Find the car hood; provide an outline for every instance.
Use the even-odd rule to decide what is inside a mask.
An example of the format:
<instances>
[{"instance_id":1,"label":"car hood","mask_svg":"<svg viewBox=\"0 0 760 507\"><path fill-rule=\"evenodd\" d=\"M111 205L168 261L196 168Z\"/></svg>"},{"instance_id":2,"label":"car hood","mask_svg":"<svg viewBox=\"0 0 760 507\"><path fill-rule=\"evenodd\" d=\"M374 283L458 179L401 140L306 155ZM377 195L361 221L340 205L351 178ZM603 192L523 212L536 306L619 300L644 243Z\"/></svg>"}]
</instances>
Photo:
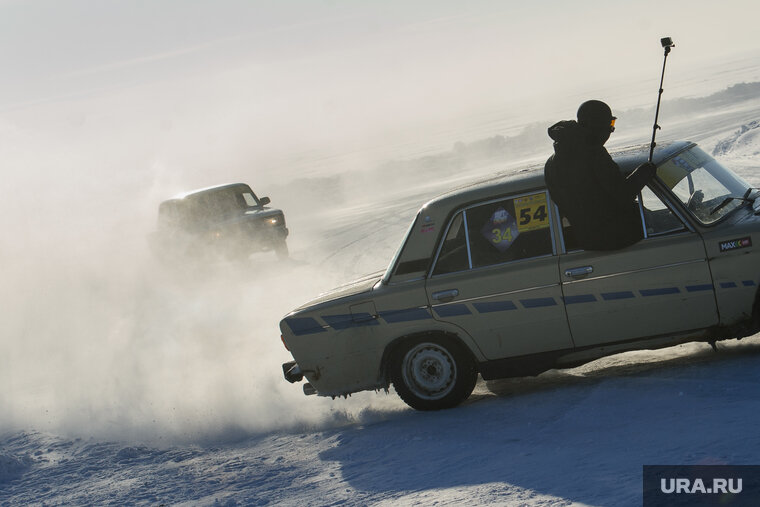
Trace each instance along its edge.
<instances>
[{"instance_id":1,"label":"car hood","mask_svg":"<svg viewBox=\"0 0 760 507\"><path fill-rule=\"evenodd\" d=\"M381 279L384 272L380 272L374 273L340 286L321 294L316 298L303 305L296 309L293 313L312 308L312 307L345 298L369 292Z\"/></svg>"},{"instance_id":2,"label":"car hood","mask_svg":"<svg viewBox=\"0 0 760 507\"><path fill-rule=\"evenodd\" d=\"M255 208L249 209L244 212L244 216L264 217L273 215L282 214L282 211L278 209L272 208L262 207L264 208Z\"/></svg>"},{"instance_id":3,"label":"car hood","mask_svg":"<svg viewBox=\"0 0 760 507\"><path fill-rule=\"evenodd\" d=\"M220 224L229 225L251 221L255 222L269 218L267 217L279 216L283 214L281 210L273 208L254 208L243 211L242 213L238 212L225 217L221 217L212 224L210 224L210 228Z\"/></svg>"}]
</instances>

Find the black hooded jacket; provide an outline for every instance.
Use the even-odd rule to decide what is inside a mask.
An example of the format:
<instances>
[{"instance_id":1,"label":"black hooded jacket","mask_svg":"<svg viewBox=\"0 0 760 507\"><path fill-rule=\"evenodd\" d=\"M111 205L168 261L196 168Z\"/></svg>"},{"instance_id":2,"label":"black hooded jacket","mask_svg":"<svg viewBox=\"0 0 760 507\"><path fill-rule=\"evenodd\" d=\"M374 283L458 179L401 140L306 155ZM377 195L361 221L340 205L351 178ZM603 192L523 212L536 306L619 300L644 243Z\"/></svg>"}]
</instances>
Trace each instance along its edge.
<instances>
[{"instance_id":1,"label":"black hooded jacket","mask_svg":"<svg viewBox=\"0 0 760 507\"><path fill-rule=\"evenodd\" d=\"M570 222L574 236L580 247L586 250L616 250L633 244L643 238L642 222L635 198L651 177L651 172L635 170L628 178L624 177L619 167L613 160L603 145L610 133L596 133L573 120L561 121L549 128L548 133L554 141L555 154L548 159L545 166L545 178L552 199L558 206L561 212Z\"/></svg>"}]
</instances>

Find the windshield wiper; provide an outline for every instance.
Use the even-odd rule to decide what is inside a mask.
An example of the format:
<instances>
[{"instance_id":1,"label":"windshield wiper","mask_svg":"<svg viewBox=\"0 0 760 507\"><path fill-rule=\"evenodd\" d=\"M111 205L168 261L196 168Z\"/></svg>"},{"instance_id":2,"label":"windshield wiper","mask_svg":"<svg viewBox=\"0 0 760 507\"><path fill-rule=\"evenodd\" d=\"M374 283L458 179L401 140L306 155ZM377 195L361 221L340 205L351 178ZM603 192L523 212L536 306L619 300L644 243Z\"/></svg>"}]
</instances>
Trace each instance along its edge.
<instances>
[{"instance_id":1,"label":"windshield wiper","mask_svg":"<svg viewBox=\"0 0 760 507\"><path fill-rule=\"evenodd\" d=\"M754 199L749 199L749 195L750 195L753 189L752 187L748 188L743 197L730 196L725 198L723 201L710 211L710 215L712 215L726 206L733 200L740 200L751 203L754 203Z\"/></svg>"}]
</instances>

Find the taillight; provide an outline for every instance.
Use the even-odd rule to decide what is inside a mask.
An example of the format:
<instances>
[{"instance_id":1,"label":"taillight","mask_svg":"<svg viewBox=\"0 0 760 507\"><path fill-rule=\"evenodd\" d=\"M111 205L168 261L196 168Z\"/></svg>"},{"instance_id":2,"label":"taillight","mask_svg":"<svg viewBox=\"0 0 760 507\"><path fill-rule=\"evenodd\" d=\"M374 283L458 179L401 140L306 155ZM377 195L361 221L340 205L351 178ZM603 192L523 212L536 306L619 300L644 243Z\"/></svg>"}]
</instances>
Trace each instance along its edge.
<instances>
[{"instance_id":1,"label":"taillight","mask_svg":"<svg viewBox=\"0 0 760 507\"><path fill-rule=\"evenodd\" d=\"M284 335L281 335L281 339L283 344L287 351L288 350L289 352L289 349L286 343L285 344Z\"/></svg>"}]
</instances>

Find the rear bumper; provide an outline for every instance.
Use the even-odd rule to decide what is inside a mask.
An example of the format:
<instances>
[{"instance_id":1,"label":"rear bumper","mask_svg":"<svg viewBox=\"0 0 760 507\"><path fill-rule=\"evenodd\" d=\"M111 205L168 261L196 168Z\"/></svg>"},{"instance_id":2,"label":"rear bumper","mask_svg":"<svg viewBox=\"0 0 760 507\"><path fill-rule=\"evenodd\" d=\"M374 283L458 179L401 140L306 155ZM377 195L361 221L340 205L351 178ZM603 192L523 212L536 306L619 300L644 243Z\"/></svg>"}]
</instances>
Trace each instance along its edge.
<instances>
[{"instance_id":1,"label":"rear bumper","mask_svg":"<svg viewBox=\"0 0 760 507\"><path fill-rule=\"evenodd\" d=\"M283 373L286 380L291 383L303 381L304 375L302 371L295 361L293 361L282 364ZM317 390L308 382L303 385L303 391L306 396L317 394Z\"/></svg>"}]
</instances>

